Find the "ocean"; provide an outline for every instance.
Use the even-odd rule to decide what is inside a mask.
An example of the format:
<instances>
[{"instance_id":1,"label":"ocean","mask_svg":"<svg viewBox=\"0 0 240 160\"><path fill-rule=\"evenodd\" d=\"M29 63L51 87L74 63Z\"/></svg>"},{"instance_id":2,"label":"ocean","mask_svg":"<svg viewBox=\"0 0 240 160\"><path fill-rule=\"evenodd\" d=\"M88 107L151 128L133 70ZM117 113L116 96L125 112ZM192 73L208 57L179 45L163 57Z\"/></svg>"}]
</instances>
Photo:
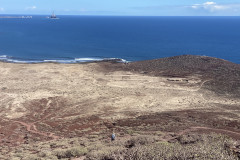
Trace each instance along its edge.
<instances>
[{"instance_id":1,"label":"ocean","mask_svg":"<svg viewBox=\"0 0 240 160\"><path fill-rule=\"evenodd\" d=\"M48 19L44 16L35 16L31 19L0 19L0 60L5 61L19 63L49 62L72 63L100 60L111 58L119 58L128 61L136 61L160 58L186 54L210 56L225 59L236 63L240 63L240 17L141 17L101 16L59 16L59 19Z\"/></svg>"}]
</instances>

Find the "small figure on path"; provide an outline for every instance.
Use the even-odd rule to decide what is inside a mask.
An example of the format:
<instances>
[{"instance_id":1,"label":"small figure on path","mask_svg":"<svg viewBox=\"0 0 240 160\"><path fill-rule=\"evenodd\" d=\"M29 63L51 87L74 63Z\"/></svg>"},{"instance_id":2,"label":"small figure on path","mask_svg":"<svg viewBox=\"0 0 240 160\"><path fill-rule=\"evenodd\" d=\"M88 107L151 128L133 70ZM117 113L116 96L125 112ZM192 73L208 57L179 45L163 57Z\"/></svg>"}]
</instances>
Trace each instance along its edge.
<instances>
[{"instance_id":1,"label":"small figure on path","mask_svg":"<svg viewBox=\"0 0 240 160\"><path fill-rule=\"evenodd\" d=\"M116 137L115 133L113 132L111 136L111 141L114 141Z\"/></svg>"}]
</instances>

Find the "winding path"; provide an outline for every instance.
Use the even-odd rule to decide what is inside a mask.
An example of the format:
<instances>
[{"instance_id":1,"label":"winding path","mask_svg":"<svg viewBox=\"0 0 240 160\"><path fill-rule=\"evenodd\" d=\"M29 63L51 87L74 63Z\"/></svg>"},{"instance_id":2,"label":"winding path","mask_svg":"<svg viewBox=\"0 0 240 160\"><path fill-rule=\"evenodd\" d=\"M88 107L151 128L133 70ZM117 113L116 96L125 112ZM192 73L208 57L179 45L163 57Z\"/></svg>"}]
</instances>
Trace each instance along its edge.
<instances>
[{"instance_id":1,"label":"winding path","mask_svg":"<svg viewBox=\"0 0 240 160\"><path fill-rule=\"evenodd\" d=\"M26 127L27 131L32 133L42 135L42 136L51 138L55 140L61 138L58 136L54 135L54 133L50 132L42 132L38 131L38 130L35 124L33 123L29 123L29 124L24 122L18 121L13 121L20 124Z\"/></svg>"}]
</instances>

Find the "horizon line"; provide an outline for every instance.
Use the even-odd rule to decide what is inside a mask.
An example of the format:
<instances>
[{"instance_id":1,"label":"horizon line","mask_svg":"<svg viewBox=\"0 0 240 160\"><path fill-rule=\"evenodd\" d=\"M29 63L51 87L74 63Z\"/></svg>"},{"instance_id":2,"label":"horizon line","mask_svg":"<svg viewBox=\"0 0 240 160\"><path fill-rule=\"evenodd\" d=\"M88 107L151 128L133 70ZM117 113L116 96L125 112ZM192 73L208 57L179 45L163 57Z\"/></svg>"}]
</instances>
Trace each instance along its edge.
<instances>
[{"instance_id":1,"label":"horizon line","mask_svg":"<svg viewBox=\"0 0 240 160\"><path fill-rule=\"evenodd\" d=\"M59 16L101 16L122 17L240 17L240 15L208 15L210 16L206 15L88 15L72 14L56 14ZM17 14L11 13L9 14L0 14L0 18L1 16L10 15L27 16L48 16L51 14Z\"/></svg>"}]
</instances>

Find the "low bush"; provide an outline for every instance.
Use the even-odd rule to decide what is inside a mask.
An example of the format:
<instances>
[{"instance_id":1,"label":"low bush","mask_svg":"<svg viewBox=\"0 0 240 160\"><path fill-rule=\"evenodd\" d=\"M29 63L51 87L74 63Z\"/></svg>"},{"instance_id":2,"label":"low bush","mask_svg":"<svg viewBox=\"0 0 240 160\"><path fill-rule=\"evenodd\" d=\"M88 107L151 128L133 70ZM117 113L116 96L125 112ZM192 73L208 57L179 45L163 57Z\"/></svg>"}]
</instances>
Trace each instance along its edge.
<instances>
[{"instance_id":1,"label":"low bush","mask_svg":"<svg viewBox=\"0 0 240 160\"><path fill-rule=\"evenodd\" d=\"M232 143L231 140L226 137L217 135L186 135L188 136L183 136L179 138L179 142L171 143L166 142L150 143L152 142L141 137L135 138L128 141L125 150L110 152L105 152L106 154L98 157L97 159L102 160L145 160L149 159L168 160L200 160L204 159L211 160L238 160L238 157L228 150L226 147L229 143ZM87 157L87 159L91 159L91 157Z\"/></svg>"},{"instance_id":2,"label":"low bush","mask_svg":"<svg viewBox=\"0 0 240 160\"><path fill-rule=\"evenodd\" d=\"M156 141L155 140L155 139L150 137L144 136L139 136L137 137L131 138L131 139L127 141L125 145L127 147L125 148L130 148L135 147L139 145L145 145L150 144Z\"/></svg>"},{"instance_id":3,"label":"low bush","mask_svg":"<svg viewBox=\"0 0 240 160\"><path fill-rule=\"evenodd\" d=\"M60 149L56 151L55 150L55 155L59 158L57 159L66 158L77 157L82 156L87 153L87 149L82 147L76 147L68 149L63 150L65 149Z\"/></svg>"}]
</instances>

